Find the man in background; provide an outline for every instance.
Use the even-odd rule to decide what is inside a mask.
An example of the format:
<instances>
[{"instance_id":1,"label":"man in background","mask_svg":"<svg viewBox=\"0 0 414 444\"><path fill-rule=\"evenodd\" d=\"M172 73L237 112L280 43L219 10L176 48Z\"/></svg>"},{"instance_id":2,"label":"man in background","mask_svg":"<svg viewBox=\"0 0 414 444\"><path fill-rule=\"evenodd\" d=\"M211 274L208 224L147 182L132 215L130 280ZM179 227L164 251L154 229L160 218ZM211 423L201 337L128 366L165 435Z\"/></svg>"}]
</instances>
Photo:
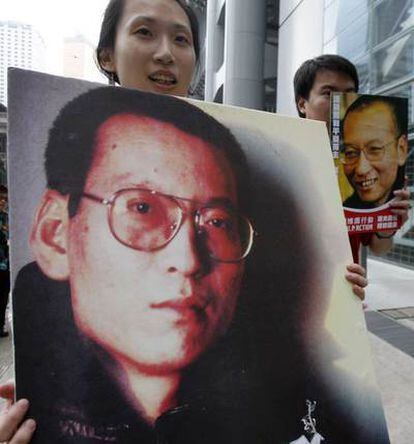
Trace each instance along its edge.
<instances>
[{"instance_id":1,"label":"man in background","mask_svg":"<svg viewBox=\"0 0 414 444\"><path fill-rule=\"evenodd\" d=\"M359 79L355 66L348 60L338 55L322 55L305 61L295 73L294 80L295 102L300 117L322 121L329 125L330 103L330 96L332 92L348 93L353 92L358 93ZM355 263L348 267L348 272L360 274L361 269L354 266L359 263L359 253L361 244L369 247L372 252L377 255L384 254L390 250L393 243L392 239L396 231L385 231L380 233L356 234L350 236L351 249ZM403 224L408 220L409 198L409 191L405 189L394 190L394 196L398 198L390 204L394 214L400 215Z\"/></svg>"}]
</instances>

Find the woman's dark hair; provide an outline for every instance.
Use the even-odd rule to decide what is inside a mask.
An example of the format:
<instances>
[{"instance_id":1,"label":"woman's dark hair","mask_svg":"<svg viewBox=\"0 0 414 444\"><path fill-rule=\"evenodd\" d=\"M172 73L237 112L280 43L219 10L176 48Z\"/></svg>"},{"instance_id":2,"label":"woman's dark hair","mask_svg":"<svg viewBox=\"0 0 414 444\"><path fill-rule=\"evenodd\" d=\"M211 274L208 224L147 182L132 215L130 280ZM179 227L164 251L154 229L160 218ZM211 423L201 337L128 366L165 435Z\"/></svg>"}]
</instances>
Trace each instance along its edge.
<instances>
[{"instance_id":1,"label":"woman's dark hair","mask_svg":"<svg viewBox=\"0 0 414 444\"><path fill-rule=\"evenodd\" d=\"M103 68L101 60L101 54L103 50L109 48L113 49L115 45L115 38L118 24L122 15L125 3L125 0L110 0L105 11L101 27L99 40L95 54L97 64L102 73L110 80L120 84L119 79L116 73L109 72ZM196 60L199 58L199 26L197 16L189 5L183 0L175 0L183 10L189 19L191 29Z\"/></svg>"}]
</instances>

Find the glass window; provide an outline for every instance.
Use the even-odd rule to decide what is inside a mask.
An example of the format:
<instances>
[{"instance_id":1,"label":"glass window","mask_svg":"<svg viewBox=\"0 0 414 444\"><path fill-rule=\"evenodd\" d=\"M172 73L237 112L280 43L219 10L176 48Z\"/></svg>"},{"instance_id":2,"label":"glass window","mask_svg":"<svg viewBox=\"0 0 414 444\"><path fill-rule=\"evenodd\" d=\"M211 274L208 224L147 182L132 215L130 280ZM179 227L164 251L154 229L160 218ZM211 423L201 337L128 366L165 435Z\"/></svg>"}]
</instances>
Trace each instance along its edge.
<instances>
[{"instance_id":1,"label":"glass window","mask_svg":"<svg viewBox=\"0 0 414 444\"><path fill-rule=\"evenodd\" d=\"M410 187L414 187L414 141L410 140L410 152L406 165L406 174L408 178L408 183ZM412 233L412 238L414 241L414 230ZM413 226L414 224L414 219L413 221Z\"/></svg>"},{"instance_id":2,"label":"glass window","mask_svg":"<svg viewBox=\"0 0 414 444\"><path fill-rule=\"evenodd\" d=\"M375 7L373 11L373 36L373 44L376 45L397 34L405 30L414 26L414 0L385 0Z\"/></svg>"},{"instance_id":3,"label":"glass window","mask_svg":"<svg viewBox=\"0 0 414 444\"><path fill-rule=\"evenodd\" d=\"M407 84L391 90L387 91L385 95L401 97L408 98L408 120L410 129L414 127L414 101L413 103L414 97L414 82Z\"/></svg>"},{"instance_id":4,"label":"glass window","mask_svg":"<svg viewBox=\"0 0 414 444\"><path fill-rule=\"evenodd\" d=\"M326 8L334 1L339 1L337 0L325 0L324 5L325 9Z\"/></svg>"},{"instance_id":5,"label":"glass window","mask_svg":"<svg viewBox=\"0 0 414 444\"><path fill-rule=\"evenodd\" d=\"M375 88L402 78L414 72L414 33L412 33L405 35L385 48L379 50L373 54L372 87Z\"/></svg>"},{"instance_id":6,"label":"glass window","mask_svg":"<svg viewBox=\"0 0 414 444\"><path fill-rule=\"evenodd\" d=\"M366 2L362 2L359 0L337 1L331 4L326 8L324 16L324 42L326 43L330 41L334 36L339 34L346 29L357 20L365 16L366 23L368 23L368 6Z\"/></svg>"},{"instance_id":7,"label":"glass window","mask_svg":"<svg viewBox=\"0 0 414 444\"><path fill-rule=\"evenodd\" d=\"M334 38L326 44L324 46L324 51L323 49L324 54L338 54L338 40L336 37Z\"/></svg>"},{"instance_id":8,"label":"glass window","mask_svg":"<svg viewBox=\"0 0 414 444\"><path fill-rule=\"evenodd\" d=\"M324 28L323 39L324 43L330 42L332 38L336 37L337 31L337 23L339 3L340 2L336 1L331 3L324 13Z\"/></svg>"},{"instance_id":9,"label":"glass window","mask_svg":"<svg viewBox=\"0 0 414 444\"><path fill-rule=\"evenodd\" d=\"M368 93L370 89L370 77L369 72L370 74L369 65L369 60L368 56L367 56L357 62L352 61L354 63L357 70L360 83L359 84L359 92L362 93Z\"/></svg>"},{"instance_id":10,"label":"glass window","mask_svg":"<svg viewBox=\"0 0 414 444\"><path fill-rule=\"evenodd\" d=\"M338 50L338 54L350 59L354 59L360 57L368 51L368 14L366 14L356 20L342 32L337 36L338 42L337 46Z\"/></svg>"}]
</instances>

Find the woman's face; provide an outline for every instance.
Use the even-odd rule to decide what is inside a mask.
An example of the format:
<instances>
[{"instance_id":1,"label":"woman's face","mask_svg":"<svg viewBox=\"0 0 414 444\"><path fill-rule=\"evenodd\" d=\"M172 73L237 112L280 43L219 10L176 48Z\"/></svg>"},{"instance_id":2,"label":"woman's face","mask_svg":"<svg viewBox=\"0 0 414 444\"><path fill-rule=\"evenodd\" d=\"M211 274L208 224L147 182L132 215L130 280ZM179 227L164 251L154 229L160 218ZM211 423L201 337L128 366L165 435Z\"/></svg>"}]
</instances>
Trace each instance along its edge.
<instances>
[{"instance_id":1,"label":"woman's face","mask_svg":"<svg viewBox=\"0 0 414 444\"><path fill-rule=\"evenodd\" d=\"M102 67L108 71L116 73L122 86L158 93L186 96L188 91L195 67L196 59L193 38L189 20L185 12L175 0L125 0L123 11L116 31L114 48L109 48L101 54Z\"/></svg>"}]
</instances>

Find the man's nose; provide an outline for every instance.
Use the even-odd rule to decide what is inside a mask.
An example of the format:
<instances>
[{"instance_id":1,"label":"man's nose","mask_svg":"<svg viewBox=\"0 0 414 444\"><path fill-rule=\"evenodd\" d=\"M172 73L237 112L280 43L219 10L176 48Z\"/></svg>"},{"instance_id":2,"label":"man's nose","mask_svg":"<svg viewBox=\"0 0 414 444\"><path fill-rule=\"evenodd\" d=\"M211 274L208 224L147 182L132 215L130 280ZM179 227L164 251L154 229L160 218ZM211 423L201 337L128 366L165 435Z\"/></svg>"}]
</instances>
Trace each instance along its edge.
<instances>
[{"instance_id":1,"label":"man's nose","mask_svg":"<svg viewBox=\"0 0 414 444\"><path fill-rule=\"evenodd\" d=\"M156 50L153 55L154 61L166 65L168 65L174 62L174 58L172 44L168 36L162 36L159 40Z\"/></svg>"},{"instance_id":2,"label":"man's nose","mask_svg":"<svg viewBox=\"0 0 414 444\"><path fill-rule=\"evenodd\" d=\"M370 162L367 158L365 152L361 150L359 158L355 168L355 174L359 175L363 175L370 171L372 167Z\"/></svg>"},{"instance_id":3,"label":"man's nose","mask_svg":"<svg viewBox=\"0 0 414 444\"><path fill-rule=\"evenodd\" d=\"M204 261L202 259L202 254L196 232L196 228L191 218L187 218L174 238L166 248L167 258L167 267L169 272L179 272L187 276L201 275L205 267Z\"/></svg>"}]
</instances>

